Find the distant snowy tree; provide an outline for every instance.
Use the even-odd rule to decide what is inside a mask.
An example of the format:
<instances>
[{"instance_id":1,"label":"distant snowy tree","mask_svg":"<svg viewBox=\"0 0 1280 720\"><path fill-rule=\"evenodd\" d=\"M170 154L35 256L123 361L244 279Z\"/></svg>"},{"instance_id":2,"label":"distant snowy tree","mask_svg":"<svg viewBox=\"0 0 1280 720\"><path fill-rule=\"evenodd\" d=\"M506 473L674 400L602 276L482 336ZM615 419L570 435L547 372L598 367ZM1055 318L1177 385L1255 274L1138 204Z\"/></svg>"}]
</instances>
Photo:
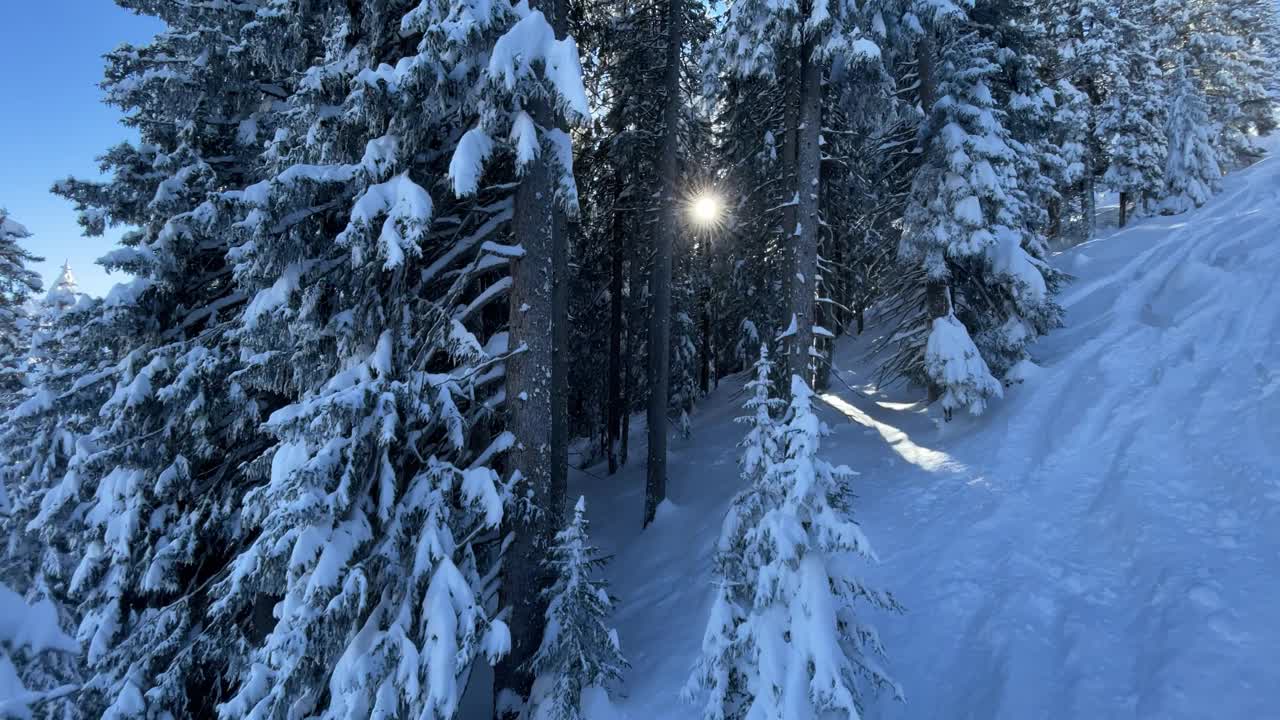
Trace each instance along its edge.
<instances>
[{"instance_id":1,"label":"distant snowy tree","mask_svg":"<svg viewBox=\"0 0 1280 720\"><path fill-rule=\"evenodd\" d=\"M1103 177L1104 186L1120 195L1120 226L1126 223L1130 200L1135 201L1137 210L1148 211L1151 202L1162 190L1167 153L1166 108L1163 92L1164 85L1158 71L1148 56L1145 62L1133 67L1129 76L1121 75L1116 78L1109 99L1101 111L1097 129L1098 139L1104 143L1109 161ZM1139 38L1133 37L1132 42L1141 42Z\"/></svg>"},{"instance_id":2,"label":"distant snowy tree","mask_svg":"<svg viewBox=\"0 0 1280 720\"><path fill-rule=\"evenodd\" d=\"M66 411L73 407L86 408L72 386L81 368L70 345L76 345L85 330L78 321L64 322L69 306L61 281L47 295L20 305L11 330L0 330L1 343L6 343L5 368L14 372L0 422L0 530L3 540L0 573L0 608L10 629L0 641L0 715L20 717L70 718L78 706L75 695L80 679L79 647L68 634L75 628L74 603L67 592L74 561L69 552L71 526L59 524L53 532L39 530L45 511L45 493L62 480L76 447L76 431L83 427L83 417ZM39 289L39 278L21 266L32 257L11 242L24 233L18 224L0 214L0 255L7 268L0 310L13 308L6 301Z\"/></svg>"},{"instance_id":3,"label":"distant snowy tree","mask_svg":"<svg viewBox=\"0 0 1280 720\"><path fill-rule=\"evenodd\" d=\"M1165 135L1166 109L1165 86L1147 23L1134 17L1140 10L1132 3L1119 3L1114 6L1095 10L1107 19L1107 52L1116 58L1106 65L1106 98L1097 110L1097 123L1092 132L1106 162L1102 170L1102 186L1120 195L1120 226L1128 222L1130 200L1138 211L1150 211L1152 200L1159 195L1164 177L1167 140Z\"/></svg>"},{"instance_id":4,"label":"distant snowy tree","mask_svg":"<svg viewBox=\"0 0 1280 720\"><path fill-rule=\"evenodd\" d=\"M579 497L568 525L558 532L545 563L555 582L545 592L548 602L542 640L531 661L531 668L536 677L528 709L523 717L529 720L587 720L582 708L584 691L604 691L607 684L618 681L629 664L622 655L616 632L607 624L613 605L604 582L590 578L606 562L589 543L585 499Z\"/></svg>"},{"instance_id":5,"label":"distant snowy tree","mask_svg":"<svg viewBox=\"0 0 1280 720\"><path fill-rule=\"evenodd\" d=\"M1197 60L1193 68L1206 99L1209 117L1218 130L1215 140L1223 164L1242 164L1251 162L1262 154L1255 141L1256 136L1275 127L1276 98L1271 87L1279 69L1275 48L1280 21L1275 4L1266 0L1191 0L1187 3L1192 27L1188 31L1188 51Z\"/></svg>"},{"instance_id":6,"label":"distant snowy tree","mask_svg":"<svg viewBox=\"0 0 1280 720\"><path fill-rule=\"evenodd\" d=\"M66 267L59 280L34 307L25 385L0 423L0 480L9 491L10 506L0 520L4 543L0 564L0 580L21 592L26 603L47 609L65 632L74 633L78 619L76 598L72 592L79 540L84 529L77 501L84 487L93 445L87 436L97 426L99 410L111 389L102 383L82 382L82 378L110 371L110 333L98 321L98 303L78 293ZM17 672L28 687L79 686L83 672L80 652L20 654L14 657ZM72 718L80 704L77 695L67 693L42 705L43 717Z\"/></svg>"},{"instance_id":7,"label":"distant snowy tree","mask_svg":"<svg viewBox=\"0 0 1280 720\"><path fill-rule=\"evenodd\" d=\"M1151 10L1151 29L1160 63L1166 75L1169 97L1178 102L1202 105L1218 168L1224 169L1256 158L1259 152L1251 137L1274 127L1276 50L1277 22L1275 6L1261 2L1229 0L1157 0ZM1187 203L1198 204L1191 196L1171 187L1167 190L1174 195L1165 208L1185 207ZM1180 139L1170 130L1170 154L1175 152L1174 143ZM1197 110L1185 107L1177 112L1199 114ZM1169 118L1171 123L1184 125L1184 120ZM1193 89L1200 99L1190 97Z\"/></svg>"},{"instance_id":8,"label":"distant snowy tree","mask_svg":"<svg viewBox=\"0 0 1280 720\"><path fill-rule=\"evenodd\" d=\"M58 317L79 303L85 296L81 291L68 261L64 262L57 277L43 298L42 304L45 312Z\"/></svg>"},{"instance_id":9,"label":"distant snowy tree","mask_svg":"<svg viewBox=\"0 0 1280 720\"><path fill-rule=\"evenodd\" d=\"M1185 66L1180 66L1173 71L1169 86L1172 97L1167 120L1167 159L1165 167L1161 209L1166 212L1179 213L1204 204L1220 186L1222 172L1218 154L1213 145L1213 130L1205 99Z\"/></svg>"},{"instance_id":10,"label":"distant snowy tree","mask_svg":"<svg viewBox=\"0 0 1280 720\"><path fill-rule=\"evenodd\" d=\"M854 607L861 600L891 611L900 608L889 594L867 587L851 570L850 556L875 561L874 554L852 514L851 469L831 465L817 456L824 428L812 410L812 392L800 377L793 376L789 415L782 432L786 447L778 462L748 479L752 484L736 498L722 528L715 564L715 596L699 659L685 691L686 699L708 694L702 717L712 720L797 720L837 712L846 717L861 717L863 696L873 689L888 688L900 696L900 690L881 666L882 648L875 630L860 621Z\"/></svg>"},{"instance_id":11,"label":"distant snowy tree","mask_svg":"<svg viewBox=\"0 0 1280 720\"><path fill-rule=\"evenodd\" d=\"M0 410L8 410L15 392L22 386L26 351L30 333L30 326L24 306L31 295L41 290L40 276L27 265L41 260L22 247L18 242L30 236L30 232L0 208ZM4 498L0 491L0 502Z\"/></svg>"}]
</instances>

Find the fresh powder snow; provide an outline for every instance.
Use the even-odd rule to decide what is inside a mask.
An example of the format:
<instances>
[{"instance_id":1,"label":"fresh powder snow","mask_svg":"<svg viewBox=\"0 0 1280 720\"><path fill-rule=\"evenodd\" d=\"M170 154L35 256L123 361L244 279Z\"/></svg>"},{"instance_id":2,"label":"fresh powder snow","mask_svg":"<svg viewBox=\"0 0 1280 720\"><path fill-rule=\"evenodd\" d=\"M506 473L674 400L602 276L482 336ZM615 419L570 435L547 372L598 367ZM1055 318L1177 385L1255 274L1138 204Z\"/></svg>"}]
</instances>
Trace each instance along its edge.
<instances>
[{"instance_id":1,"label":"fresh powder snow","mask_svg":"<svg viewBox=\"0 0 1280 720\"><path fill-rule=\"evenodd\" d=\"M904 703L882 694L865 715L880 718L1260 718L1272 715L1279 697L1272 655L1280 640L1280 576L1274 571L1280 559L1280 368L1280 249L1274 229L1280 221L1280 159L1270 157L1224 180L1224 193L1188 215L1148 218L1053 257L1053 265L1076 277L1063 294L1067 328L1050 333L1016 374L1025 379L978 419L959 415L948 425L907 391L875 388L865 340L845 339L837 352L838 379L814 407L833 432L822 444L829 461L855 467L856 514L882 561L864 572L871 583L894 593L906 614L873 617L888 655L887 667L906 692ZM702 708L678 697L695 662L712 603L711 562L729 502L740 489L742 376L737 376L696 409L692 437L672 440L670 493L651 529L640 532L641 463L607 479L598 467L574 474L572 491L587 494L596 543L615 556L608 573L621 645L632 665L613 704L593 719L698 719Z\"/></svg>"}]
</instances>

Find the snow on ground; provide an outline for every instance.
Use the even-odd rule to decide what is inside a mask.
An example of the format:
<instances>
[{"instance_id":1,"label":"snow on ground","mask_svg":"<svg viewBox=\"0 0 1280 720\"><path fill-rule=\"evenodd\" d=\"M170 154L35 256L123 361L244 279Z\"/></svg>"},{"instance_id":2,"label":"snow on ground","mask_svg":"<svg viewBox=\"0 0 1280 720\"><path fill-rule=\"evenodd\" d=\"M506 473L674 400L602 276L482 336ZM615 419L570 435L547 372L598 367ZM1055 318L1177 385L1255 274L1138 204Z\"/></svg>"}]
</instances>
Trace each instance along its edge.
<instances>
[{"instance_id":1,"label":"snow on ground","mask_svg":"<svg viewBox=\"0 0 1280 720\"><path fill-rule=\"evenodd\" d=\"M907 607L906 615L877 617L895 675L906 691L906 703L884 699L867 708L872 718L1275 718L1280 697L1280 490L1280 159L1272 157L1226 179L1224 192L1195 214L1138 220L1129 228L1061 254L1055 262L1078 278L1064 293L1068 325L1035 347L1040 368L981 417L941 425L903 389L877 393L858 360L868 340L853 340L841 349L841 376L821 413L834 432L823 444L828 459L858 469L859 517L884 563L868 573ZM739 483L736 472L740 381L724 383L693 419L693 438L672 440L670 497L651 532L640 533L644 450L633 442L631 466L610 479L597 467L573 479L593 510L595 540L615 557L609 571L622 645L633 666L617 701L617 716L637 720L698 718L700 710L677 699L699 647L711 597L709 563L724 512Z\"/></svg>"}]
</instances>

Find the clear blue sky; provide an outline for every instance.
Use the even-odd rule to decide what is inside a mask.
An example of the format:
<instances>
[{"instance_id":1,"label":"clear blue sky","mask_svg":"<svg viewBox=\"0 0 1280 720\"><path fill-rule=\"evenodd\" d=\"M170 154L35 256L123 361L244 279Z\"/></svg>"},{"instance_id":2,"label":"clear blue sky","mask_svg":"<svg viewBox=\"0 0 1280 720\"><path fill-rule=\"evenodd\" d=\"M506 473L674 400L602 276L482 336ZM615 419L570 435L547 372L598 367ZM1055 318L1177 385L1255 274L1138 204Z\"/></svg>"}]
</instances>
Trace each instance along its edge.
<instances>
[{"instance_id":1,"label":"clear blue sky","mask_svg":"<svg viewBox=\"0 0 1280 720\"><path fill-rule=\"evenodd\" d=\"M33 233L26 247L47 259L37 267L47 286L64 259L69 259L84 291L102 296L122 276L109 276L93 262L115 244L121 230L109 230L105 238L83 238L70 203L48 192L54 181L70 175L88 178L100 178L96 158L111 145L135 137L132 131L119 124L120 112L101 103L102 55L124 42L143 43L161 29L159 22L123 10L110 0L24 0L4 3L4 31L0 43L0 205Z\"/></svg>"}]
</instances>

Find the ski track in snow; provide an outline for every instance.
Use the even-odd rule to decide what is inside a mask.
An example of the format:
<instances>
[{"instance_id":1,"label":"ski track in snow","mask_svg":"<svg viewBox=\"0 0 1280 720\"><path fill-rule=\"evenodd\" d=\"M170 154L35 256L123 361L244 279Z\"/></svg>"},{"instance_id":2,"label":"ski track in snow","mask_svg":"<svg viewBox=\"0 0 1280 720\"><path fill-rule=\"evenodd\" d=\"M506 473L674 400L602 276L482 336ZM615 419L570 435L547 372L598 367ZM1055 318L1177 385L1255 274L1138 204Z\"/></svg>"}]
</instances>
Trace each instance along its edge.
<instances>
[{"instance_id":1,"label":"ski track in snow","mask_svg":"<svg viewBox=\"0 0 1280 720\"><path fill-rule=\"evenodd\" d=\"M896 595L908 612L874 617L889 653L889 666L907 694L905 704L883 697L867 704L870 718L1260 718L1280 716L1280 601L1280 309L1280 159L1270 157L1226 179L1224 192L1194 214L1139 219L1135 226L1062 253L1054 261L1079 277L1062 294L1068 323L1033 348L1041 369L982 417L940 425L900 390L883 396L848 392L839 381L819 413L834 431L822 447L828 459L858 469L859 518L883 561L866 575ZM677 698L698 651L710 603L710 561L723 514L737 486L740 380L733 380L699 408L692 439L672 439L670 502L661 507L654 532L639 533L644 454L633 441L631 465L611 479L574 475L596 518L594 540L615 557L609 571L622 647L633 665L616 704L618 718L700 718L700 708ZM844 381L857 385L863 341L843 347Z\"/></svg>"}]
</instances>

